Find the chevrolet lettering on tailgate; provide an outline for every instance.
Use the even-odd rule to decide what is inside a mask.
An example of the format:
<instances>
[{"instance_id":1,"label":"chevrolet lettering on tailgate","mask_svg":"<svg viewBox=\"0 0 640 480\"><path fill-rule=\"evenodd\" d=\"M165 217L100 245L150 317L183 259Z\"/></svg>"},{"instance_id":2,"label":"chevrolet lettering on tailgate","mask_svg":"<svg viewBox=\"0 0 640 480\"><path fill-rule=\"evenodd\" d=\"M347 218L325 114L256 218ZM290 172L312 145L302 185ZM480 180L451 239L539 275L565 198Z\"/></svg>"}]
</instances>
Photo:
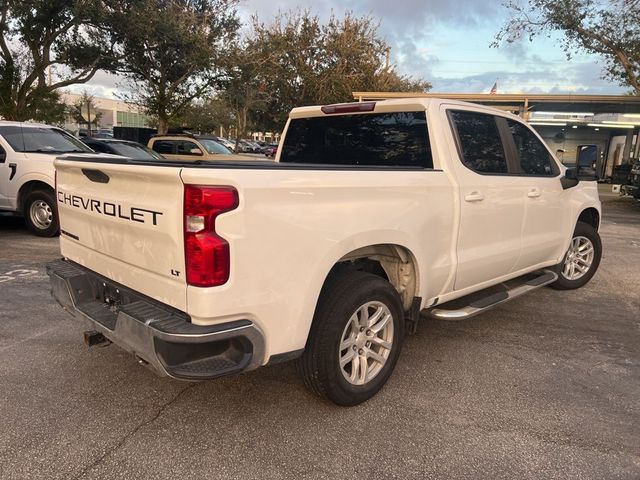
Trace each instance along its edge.
<instances>
[{"instance_id":1,"label":"chevrolet lettering on tailgate","mask_svg":"<svg viewBox=\"0 0 640 480\"><path fill-rule=\"evenodd\" d=\"M108 216L117 217L122 219L140 223L151 223L158 226L158 217L162 215L162 212L155 211L138 207L124 207L119 204L104 201L90 198L86 198L79 195L69 194L59 190L57 193L58 202L64 204L77 208Z\"/></svg>"}]
</instances>

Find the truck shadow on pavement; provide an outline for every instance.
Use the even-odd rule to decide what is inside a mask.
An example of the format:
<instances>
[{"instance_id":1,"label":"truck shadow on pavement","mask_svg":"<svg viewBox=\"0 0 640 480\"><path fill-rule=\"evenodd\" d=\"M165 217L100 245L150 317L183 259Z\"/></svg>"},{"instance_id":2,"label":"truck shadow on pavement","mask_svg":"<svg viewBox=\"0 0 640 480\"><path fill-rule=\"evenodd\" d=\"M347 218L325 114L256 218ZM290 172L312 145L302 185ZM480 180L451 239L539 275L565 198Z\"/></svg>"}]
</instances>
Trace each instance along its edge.
<instances>
[{"instance_id":1,"label":"truck shadow on pavement","mask_svg":"<svg viewBox=\"0 0 640 480\"><path fill-rule=\"evenodd\" d=\"M4 213L0 212L0 234L4 231L21 231L27 232L26 224L23 217L18 216Z\"/></svg>"}]
</instances>

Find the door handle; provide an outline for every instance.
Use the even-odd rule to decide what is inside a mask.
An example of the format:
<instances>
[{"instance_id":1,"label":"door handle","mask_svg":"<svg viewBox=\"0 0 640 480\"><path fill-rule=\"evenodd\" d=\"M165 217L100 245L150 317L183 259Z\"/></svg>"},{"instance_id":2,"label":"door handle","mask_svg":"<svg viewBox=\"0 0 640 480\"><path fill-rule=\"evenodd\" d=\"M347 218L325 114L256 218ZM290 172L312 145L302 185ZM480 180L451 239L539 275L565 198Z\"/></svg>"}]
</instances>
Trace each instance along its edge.
<instances>
[{"instance_id":1,"label":"door handle","mask_svg":"<svg viewBox=\"0 0 640 480\"><path fill-rule=\"evenodd\" d=\"M527 195L530 198L536 198L541 196L541 192L540 191L538 188L534 188L530 190Z\"/></svg>"},{"instance_id":2,"label":"door handle","mask_svg":"<svg viewBox=\"0 0 640 480\"><path fill-rule=\"evenodd\" d=\"M475 202L482 201L484 198L484 194L483 196L480 192L474 191L464 196L464 200L468 202Z\"/></svg>"}]
</instances>

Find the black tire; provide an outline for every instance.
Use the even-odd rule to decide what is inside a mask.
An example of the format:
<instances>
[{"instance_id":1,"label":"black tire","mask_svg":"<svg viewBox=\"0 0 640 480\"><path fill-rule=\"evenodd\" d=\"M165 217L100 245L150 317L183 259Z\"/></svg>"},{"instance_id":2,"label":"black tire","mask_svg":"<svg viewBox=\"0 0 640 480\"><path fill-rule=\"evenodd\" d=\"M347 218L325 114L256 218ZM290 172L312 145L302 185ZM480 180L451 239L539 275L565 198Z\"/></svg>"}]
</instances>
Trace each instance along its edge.
<instances>
[{"instance_id":1,"label":"black tire","mask_svg":"<svg viewBox=\"0 0 640 480\"><path fill-rule=\"evenodd\" d=\"M306 386L315 393L339 405L350 406L364 402L376 394L383 386L393 371L401 350L404 334L404 318L401 300L395 288L386 280L373 274L357 271L344 271L334 275L322 290L305 350L301 360L301 369ZM356 331L351 319L358 311L367 315L378 313L386 319L389 313L392 318L386 322L379 333L372 333L368 328L347 341L354 341L351 347L340 350L343 334ZM354 360L350 361L344 370L356 370L372 373L372 379L360 385L356 385L347 380L340 364L340 358L344 351L345 358L352 347ZM365 335L388 335L391 329L390 348L379 346L377 341L371 342L356 347L356 343L374 338ZM386 361L382 363L369 356L374 353L387 355ZM368 365L364 368L355 366L358 361L364 361ZM393 328L387 327L391 320ZM371 302L371 306L364 306Z\"/></svg>"},{"instance_id":2,"label":"black tire","mask_svg":"<svg viewBox=\"0 0 640 480\"><path fill-rule=\"evenodd\" d=\"M23 204L23 214L27 225L30 231L37 236L46 237L51 237L56 236L59 232L59 226L58 213L53 190L35 190L26 195Z\"/></svg>"},{"instance_id":3,"label":"black tire","mask_svg":"<svg viewBox=\"0 0 640 480\"><path fill-rule=\"evenodd\" d=\"M572 248L565 255L562 262L555 266L554 269L558 275L558 279L554 283L550 284L551 287L560 290L567 290L580 288L590 281L596 272L600 263L602 254L602 245L600 237L596 229L589 224L582 222L578 222L575 229L572 237L572 241L579 237L583 237L589 240L593 247L594 252L592 261L588 269L580 278L574 279L567 278L564 273L565 262Z\"/></svg>"}]
</instances>

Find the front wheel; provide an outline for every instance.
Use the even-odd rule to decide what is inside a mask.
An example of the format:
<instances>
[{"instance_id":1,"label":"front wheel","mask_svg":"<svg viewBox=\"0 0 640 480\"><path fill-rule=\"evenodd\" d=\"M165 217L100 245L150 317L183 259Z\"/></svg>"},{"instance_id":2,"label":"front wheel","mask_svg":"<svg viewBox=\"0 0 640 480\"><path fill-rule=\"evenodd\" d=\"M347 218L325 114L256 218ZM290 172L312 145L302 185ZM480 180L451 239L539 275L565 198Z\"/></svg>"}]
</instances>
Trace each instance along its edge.
<instances>
[{"instance_id":1,"label":"front wheel","mask_svg":"<svg viewBox=\"0 0 640 480\"><path fill-rule=\"evenodd\" d=\"M601 259L602 251L602 246L600 237L596 229L592 226L586 223L578 222L575 229L569 248L562 262L555 267L559 279L550 285L551 287L562 290L566 290L579 288L586 284L593 276L597 270Z\"/></svg>"},{"instance_id":2,"label":"front wheel","mask_svg":"<svg viewBox=\"0 0 640 480\"><path fill-rule=\"evenodd\" d=\"M27 195L24 200L24 204L23 213L28 227L34 235L45 237L52 237L58 234L59 228L59 224L55 200L53 192L46 190L35 190Z\"/></svg>"},{"instance_id":3,"label":"front wheel","mask_svg":"<svg viewBox=\"0 0 640 480\"><path fill-rule=\"evenodd\" d=\"M309 338L301 362L302 371L305 383L312 391L339 405L351 406L366 401L379 391L392 373L400 353L404 335L404 319L401 301L397 291L389 282L378 276L360 271L346 271L336 275L321 293Z\"/></svg>"}]
</instances>

